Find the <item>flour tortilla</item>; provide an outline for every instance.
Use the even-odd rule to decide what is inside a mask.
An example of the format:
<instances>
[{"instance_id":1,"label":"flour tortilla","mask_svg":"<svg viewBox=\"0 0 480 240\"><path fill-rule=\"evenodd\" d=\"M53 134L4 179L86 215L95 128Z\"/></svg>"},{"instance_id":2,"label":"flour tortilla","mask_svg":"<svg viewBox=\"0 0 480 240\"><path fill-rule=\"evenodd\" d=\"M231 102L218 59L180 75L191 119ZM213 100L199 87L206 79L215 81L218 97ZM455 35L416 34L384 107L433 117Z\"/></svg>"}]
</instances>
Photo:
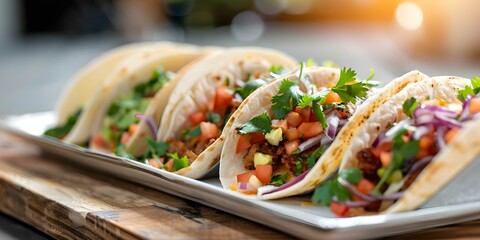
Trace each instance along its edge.
<instances>
[{"instance_id":1,"label":"flour tortilla","mask_svg":"<svg viewBox=\"0 0 480 240\"><path fill-rule=\"evenodd\" d=\"M166 141L170 139L180 139L182 132L188 125L188 116L203 106L207 106L207 104L214 96L216 83L207 77L218 74L223 76L218 82L224 82L228 76L231 84L240 76L246 74L245 69L240 69L233 67L240 62L246 62L257 60L274 65L279 65L289 69L293 69L298 67L297 61L285 54L275 50L255 47L241 47L237 48L232 48L219 53L213 54L195 63L182 77L170 98L162 119L163 124L160 128L157 140L162 141ZM175 172L177 174L183 175L192 178L201 178L218 162L225 137L224 134L228 128L228 124L224 129L222 135L193 161L190 166Z\"/></svg>"},{"instance_id":2,"label":"flour tortilla","mask_svg":"<svg viewBox=\"0 0 480 240\"><path fill-rule=\"evenodd\" d=\"M177 72L184 66L205 54L216 50L208 49L202 49L195 47L186 46L171 48L161 46L157 48L153 47L139 52L120 63L103 84L97 91L93 99L89 102L72 130L66 137L64 141L80 145L88 142L90 138L101 130L103 124L103 120L109 107L113 101L122 96L131 92L136 85L148 81L155 70L160 67L167 71ZM168 99L171 90L177 81L173 80L164 86L166 90L160 90L159 95L164 97L154 99L154 106L161 109L155 115L154 119L161 117L161 110L167 102L163 99ZM138 135L145 137L144 133L146 128L145 123L141 123L140 130L130 142L136 141ZM147 109L148 114L152 114L153 110Z\"/></svg>"},{"instance_id":3,"label":"flour tortilla","mask_svg":"<svg viewBox=\"0 0 480 240\"><path fill-rule=\"evenodd\" d=\"M392 213L411 210L415 209L430 198L450 181L476 157L480 154L480 148L478 148L480 141L480 122L478 118L476 121L467 122L459 133L457 137L436 155L432 161L422 172L416 179L401 198L386 210L385 213ZM370 147L380 133L385 131L392 123L398 122L406 118L402 108L403 103L411 97L415 97L420 104L428 99L440 98L449 101L459 101L457 98L457 93L459 89L463 89L466 85L470 85L470 79L455 77L434 77L415 84L410 85L391 98L374 112L371 116L360 128L349 146L340 166L340 170L356 166L356 153L363 149Z\"/></svg>"},{"instance_id":4,"label":"flour tortilla","mask_svg":"<svg viewBox=\"0 0 480 240\"><path fill-rule=\"evenodd\" d=\"M164 49L172 48L179 45L167 42L156 43L152 42L140 42L121 46L108 51L96 58L76 73L69 81L69 83L57 103L56 110L57 124L61 125L65 124L69 116L75 113L80 108L88 103L90 99L92 99L96 91L121 62L133 55L139 52L151 49L166 48Z\"/></svg>"},{"instance_id":5,"label":"flour tortilla","mask_svg":"<svg viewBox=\"0 0 480 240\"><path fill-rule=\"evenodd\" d=\"M409 84L421 81L428 77L418 71L412 71L392 81L383 88L370 97L360 106L356 110L354 114L338 134L334 141L317 162L307 175L302 180L288 188L273 193L260 196L261 200L274 199L303 194L312 191L315 187L337 171L342 159L345 154L352 139L357 133L359 128L372 114L377 109L385 103L388 99L396 94ZM277 91L279 87L279 83L275 86L272 82L271 89L265 88L251 95L251 98L248 104L243 105L239 111L249 113L238 117L231 128L226 140L222 154L220 168L220 178L222 185L225 189L229 189L236 184L236 176L247 171L244 166L243 159L244 153L234 154L239 136L236 130L237 127L249 120L253 117L269 109L271 104L271 98ZM317 70L320 72L326 71L323 67ZM319 81L313 78L314 82Z\"/></svg>"}]
</instances>

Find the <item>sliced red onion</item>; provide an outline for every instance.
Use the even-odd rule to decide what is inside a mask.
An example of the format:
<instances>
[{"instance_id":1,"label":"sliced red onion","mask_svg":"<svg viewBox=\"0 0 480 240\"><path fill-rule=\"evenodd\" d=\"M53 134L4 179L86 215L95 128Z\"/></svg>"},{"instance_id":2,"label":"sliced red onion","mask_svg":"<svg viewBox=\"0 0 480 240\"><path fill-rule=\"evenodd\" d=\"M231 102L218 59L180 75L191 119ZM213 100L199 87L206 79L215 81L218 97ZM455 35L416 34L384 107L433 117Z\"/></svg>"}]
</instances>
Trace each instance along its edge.
<instances>
[{"instance_id":1,"label":"sliced red onion","mask_svg":"<svg viewBox=\"0 0 480 240\"><path fill-rule=\"evenodd\" d=\"M478 117L479 115L480 117L480 113L474 113L476 114L471 114L466 117L466 118L461 121L464 121L462 122L469 121Z\"/></svg>"},{"instance_id":2,"label":"sliced red onion","mask_svg":"<svg viewBox=\"0 0 480 240\"><path fill-rule=\"evenodd\" d=\"M371 196L360 192L352 185L347 181L340 177L338 178L338 182L347 188L350 192L363 200L368 202L372 202L377 200L376 197Z\"/></svg>"},{"instance_id":3,"label":"sliced red onion","mask_svg":"<svg viewBox=\"0 0 480 240\"><path fill-rule=\"evenodd\" d=\"M373 148L377 147L378 145L384 141L386 137L385 132L381 132L383 133L380 133L378 137L375 140L372 145Z\"/></svg>"},{"instance_id":4,"label":"sliced red onion","mask_svg":"<svg viewBox=\"0 0 480 240\"><path fill-rule=\"evenodd\" d=\"M249 183L245 182L239 182L237 186L238 187L238 191L243 192L255 192L258 190Z\"/></svg>"},{"instance_id":5,"label":"sliced red onion","mask_svg":"<svg viewBox=\"0 0 480 240\"><path fill-rule=\"evenodd\" d=\"M326 135L323 133L321 133L321 134L315 137L309 139L300 144L298 148L299 152L302 152L307 150L317 145L321 142L322 137Z\"/></svg>"},{"instance_id":6,"label":"sliced red onion","mask_svg":"<svg viewBox=\"0 0 480 240\"><path fill-rule=\"evenodd\" d=\"M439 149L443 149L446 145L445 141L444 140L444 136L446 132L446 128L444 127L439 127L436 132L436 143Z\"/></svg>"},{"instance_id":7,"label":"sliced red onion","mask_svg":"<svg viewBox=\"0 0 480 240\"><path fill-rule=\"evenodd\" d=\"M451 118L455 118L457 117L457 113L454 112L441 107L436 106L432 105L423 105L415 109L414 113L414 117L417 118L421 116L426 114L437 113L443 113L441 114Z\"/></svg>"},{"instance_id":8,"label":"sliced red onion","mask_svg":"<svg viewBox=\"0 0 480 240\"><path fill-rule=\"evenodd\" d=\"M332 140L334 139L336 134L339 123L340 118L339 117L336 113L337 112L332 112L331 114L326 117L327 127L326 132L326 136L330 138Z\"/></svg>"},{"instance_id":9,"label":"sliced red onion","mask_svg":"<svg viewBox=\"0 0 480 240\"><path fill-rule=\"evenodd\" d=\"M348 121L347 119L340 119L339 123L339 127L343 127Z\"/></svg>"},{"instance_id":10,"label":"sliced red onion","mask_svg":"<svg viewBox=\"0 0 480 240\"><path fill-rule=\"evenodd\" d=\"M154 139L156 138L157 132L158 127L157 127L155 122L152 117L142 114L135 114L135 118L139 119L146 122L149 127L149 128Z\"/></svg>"},{"instance_id":11,"label":"sliced red onion","mask_svg":"<svg viewBox=\"0 0 480 240\"><path fill-rule=\"evenodd\" d=\"M432 124L437 127L441 126L450 127L461 127L460 123L454 119L457 117L457 113L448 110L440 107L427 105L423 105L417 108L414 113L415 123L420 126L423 125Z\"/></svg>"},{"instance_id":12,"label":"sliced red onion","mask_svg":"<svg viewBox=\"0 0 480 240\"><path fill-rule=\"evenodd\" d=\"M393 138L397 133L410 124L410 119L406 119L399 122L389 129L385 134L385 140L389 140Z\"/></svg>"},{"instance_id":13,"label":"sliced red onion","mask_svg":"<svg viewBox=\"0 0 480 240\"><path fill-rule=\"evenodd\" d=\"M472 98L470 95L468 95L463 103L463 105L462 112L461 112L459 120L462 121L464 121L470 114L469 108L470 102Z\"/></svg>"},{"instance_id":14,"label":"sliced red onion","mask_svg":"<svg viewBox=\"0 0 480 240\"><path fill-rule=\"evenodd\" d=\"M320 141L320 144L323 146L327 146L333 142L334 141L325 135L323 135Z\"/></svg>"},{"instance_id":15,"label":"sliced red onion","mask_svg":"<svg viewBox=\"0 0 480 240\"><path fill-rule=\"evenodd\" d=\"M403 192L398 192L387 195L375 196L376 200L385 201L393 201L397 200L403 196L404 192L402 191Z\"/></svg>"},{"instance_id":16,"label":"sliced red onion","mask_svg":"<svg viewBox=\"0 0 480 240\"><path fill-rule=\"evenodd\" d=\"M423 125L425 126L420 126L416 128L417 129L413 132L412 136L414 140L418 140L426 134L433 130L433 129L432 125Z\"/></svg>"},{"instance_id":17,"label":"sliced red onion","mask_svg":"<svg viewBox=\"0 0 480 240\"><path fill-rule=\"evenodd\" d=\"M308 174L310 170L311 169L305 171L305 172L298 176L294 179L292 181L288 182L283 185L272 190L267 192L265 192L261 195L265 195L277 192L288 188L294 185L304 179L307 174Z\"/></svg>"},{"instance_id":18,"label":"sliced red onion","mask_svg":"<svg viewBox=\"0 0 480 240\"><path fill-rule=\"evenodd\" d=\"M414 162L412 166L409 170L407 176L411 173L413 173L420 169L422 169L432 161L433 157L434 156L428 156Z\"/></svg>"}]
</instances>

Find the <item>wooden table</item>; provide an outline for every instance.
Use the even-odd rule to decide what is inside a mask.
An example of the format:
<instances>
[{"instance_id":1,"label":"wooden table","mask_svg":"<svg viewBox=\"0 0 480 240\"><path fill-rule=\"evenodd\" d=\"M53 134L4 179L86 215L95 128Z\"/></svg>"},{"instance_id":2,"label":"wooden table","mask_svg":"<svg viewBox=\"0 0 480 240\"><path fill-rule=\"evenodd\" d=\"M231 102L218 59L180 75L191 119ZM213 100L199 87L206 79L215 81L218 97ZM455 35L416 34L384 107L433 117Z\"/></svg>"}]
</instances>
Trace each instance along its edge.
<instances>
[{"instance_id":1,"label":"wooden table","mask_svg":"<svg viewBox=\"0 0 480 240\"><path fill-rule=\"evenodd\" d=\"M8 134L0 132L0 211L36 228L57 239L156 239L160 238L177 239L193 238L206 239L291 239L292 237L252 222L205 206L200 204L107 176L80 167L66 165L61 158L43 154L36 147ZM480 236L480 221L472 222L424 231L395 237L394 239L431 238L444 239Z\"/></svg>"}]
</instances>

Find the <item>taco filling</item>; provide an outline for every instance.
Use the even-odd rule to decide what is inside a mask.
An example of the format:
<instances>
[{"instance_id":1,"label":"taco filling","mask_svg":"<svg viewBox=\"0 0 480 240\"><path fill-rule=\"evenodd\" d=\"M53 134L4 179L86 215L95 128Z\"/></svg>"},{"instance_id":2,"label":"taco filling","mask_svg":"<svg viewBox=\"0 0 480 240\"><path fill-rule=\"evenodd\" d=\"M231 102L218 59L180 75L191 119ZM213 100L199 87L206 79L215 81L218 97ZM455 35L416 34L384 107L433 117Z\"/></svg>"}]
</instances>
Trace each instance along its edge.
<instances>
[{"instance_id":1,"label":"taco filling","mask_svg":"<svg viewBox=\"0 0 480 240\"><path fill-rule=\"evenodd\" d=\"M145 156L146 163L152 166L172 172L174 172L189 166L199 155L218 139L225 125L233 113L239 106L245 98L258 88L272 80L274 75L283 73L286 70L280 66L272 66L264 62L240 62L239 65L234 67L237 70L242 69L243 73L236 79L233 78L234 75L229 73L216 75L211 74L207 77L209 81L215 83L215 93L206 106L202 106L195 112L188 114L188 127L183 130L180 137L169 139L165 142L157 142L149 141L149 147Z\"/></svg>"},{"instance_id":2,"label":"taco filling","mask_svg":"<svg viewBox=\"0 0 480 240\"><path fill-rule=\"evenodd\" d=\"M66 123L60 126L55 127L47 130L44 133L44 135L60 139L63 139L73 128L80 116L83 109L84 108L79 108L76 112L69 116Z\"/></svg>"},{"instance_id":3,"label":"taco filling","mask_svg":"<svg viewBox=\"0 0 480 240\"><path fill-rule=\"evenodd\" d=\"M90 146L96 149L103 149L109 152L114 152L115 154L133 159L133 156L124 152L125 145L136 129L142 116L150 102L156 93L158 91L173 78L174 73L165 71L161 68L158 68L152 75L149 81L136 85L132 92L119 98L110 105L108 109L107 116L104 118L103 125L99 134L93 136L90 141ZM150 137L154 138L155 136Z\"/></svg>"},{"instance_id":4,"label":"taco filling","mask_svg":"<svg viewBox=\"0 0 480 240\"><path fill-rule=\"evenodd\" d=\"M380 133L371 146L361 150L355 154L357 160L355 166L341 171L332 179L317 187L312 198L312 202L329 206L337 216L351 216L362 215L368 212L376 212L385 210L401 197L405 190L414 182L416 178L438 153L450 143L462 128L464 123L478 116L480 109L480 97L476 96L480 88L474 90L468 86L463 90L459 91L459 101L452 101L448 102L442 99L431 99L420 103L413 97L405 101L402 106L405 119L394 124L384 132ZM480 87L480 77L476 79Z\"/></svg>"},{"instance_id":5,"label":"taco filling","mask_svg":"<svg viewBox=\"0 0 480 240\"><path fill-rule=\"evenodd\" d=\"M243 154L244 172L236 176L237 184L230 188L245 193L256 193L259 187L266 185L281 186L308 171L314 166L316 162L333 141L338 133L355 111L357 101L366 97L369 88L366 82L357 81L356 74L353 70L344 68L340 72L339 80L336 84L328 87L310 88L310 93L305 93L300 90L299 83L304 76L299 77L300 81L283 80L277 94L271 98L272 105L268 111L253 118L237 128L239 136L235 151L239 154Z\"/></svg>"}]
</instances>

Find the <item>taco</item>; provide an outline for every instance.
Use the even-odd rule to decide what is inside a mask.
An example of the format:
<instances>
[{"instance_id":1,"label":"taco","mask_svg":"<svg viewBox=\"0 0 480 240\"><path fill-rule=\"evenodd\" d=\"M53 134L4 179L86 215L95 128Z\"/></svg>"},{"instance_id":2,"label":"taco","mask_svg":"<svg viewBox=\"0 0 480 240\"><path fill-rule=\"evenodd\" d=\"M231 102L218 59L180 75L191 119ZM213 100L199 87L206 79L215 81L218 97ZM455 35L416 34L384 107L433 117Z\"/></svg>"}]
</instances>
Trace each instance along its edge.
<instances>
[{"instance_id":1,"label":"taco","mask_svg":"<svg viewBox=\"0 0 480 240\"><path fill-rule=\"evenodd\" d=\"M220 179L223 187L243 193L257 193L261 199L273 199L308 193L337 170L345 150L358 129L375 109L410 83L420 81L426 77L417 71L411 72L395 80L360 104L360 100L365 99L372 86L367 80L359 81L352 70L317 67L304 69L306 76L316 87L313 91L294 94L298 86L290 82L297 79L298 75L286 75L287 80L273 82L251 95L247 103L242 105L238 111L245 114L234 115L235 121L227 135L220 162Z\"/></svg>"},{"instance_id":2,"label":"taco","mask_svg":"<svg viewBox=\"0 0 480 240\"><path fill-rule=\"evenodd\" d=\"M224 138L221 134L230 116L244 99L252 92L272 79L271 72L279 73L296 67L297 63L294 59L278 51L262 48L244 47L229 49L223 52L211 55L193 64L181 78L170 98L162 119L163 124L159 130L157 142L149 141L149 150L144 158L147 164L192 178L199 178L205 175L218 161Z\"/></svg>"},{"instance_id":3,"label":"taco","mask_svg":"<svg viewBox=\"0 0 480 240\"><path fill-rule=\"evenodd\" d=\"M168 42L155 43L151 42L143 42L124 45L113 49L103 54L92 61L74 75L67 86L62 95L57 102L55 113L56 115L56 126L48 130L45 135L61 139L65 138L74 126L83 110L92 100L98 92L98 90L109 78L119 65L127 59L137 54L150 54L155 51L167 51L175 47L184 46Z\"/></svg>"},{"instance_id":4,"label":"taco","mask_svg":"<svg viewBox=\"0 0 480 240\"><path fill-rule=\"evenodd\" d=\"M164 50L160 49L151 51L147 54L143 53L134 55L118 66L116 70L98 91L95 97L87 106L74 127L64 140L79 145L85 145L96 150L108 153L113 152L125 157L131 157L143 154L141 144L148 138L154 139L156 133L151 133L149 126L159 126L163 110L170 94L177 82L173 74L211 50L191 47L182 47ZM138 147L134 149L129 149L133 142L140 142ZM132 153L126 153L127 148Z\"/></svg>"},{"instance_id":5,"label":"taco","mask_svg":"<svg viewBox=\"0 0 480 240\"><path fill-rule=\"evenodd\" d=\"M430 198L450 181L476 157L480 154L480 139L476 136L479 134L480 120L475 119L480 111L480 98L476 95L480 90L480 78L474 78L472 87L470 80L457 77L434 77L408 86L380 106L360 128L348 147L337 176L317 187L312 198L313 202L328 205L337 216L354 216L382 212L391 213L415 209Z\"/></svg>"}]
</instances>

